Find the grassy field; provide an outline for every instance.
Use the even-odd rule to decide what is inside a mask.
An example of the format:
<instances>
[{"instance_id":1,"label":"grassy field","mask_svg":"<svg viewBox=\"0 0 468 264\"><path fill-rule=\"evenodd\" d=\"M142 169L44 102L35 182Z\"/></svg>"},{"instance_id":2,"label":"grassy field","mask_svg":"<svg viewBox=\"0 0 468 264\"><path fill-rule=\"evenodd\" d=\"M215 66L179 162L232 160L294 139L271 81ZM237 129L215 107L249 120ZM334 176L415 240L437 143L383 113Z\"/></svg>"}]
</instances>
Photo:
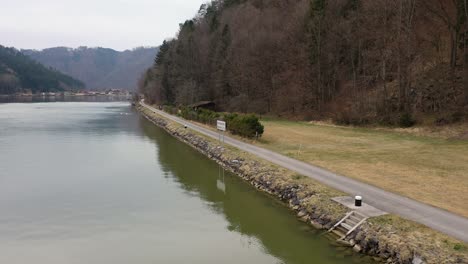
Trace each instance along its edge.
<instances>
[{"instance_id":1,"label":"grassy field","mask_svg":"<svg viewBox=\"0 0 468 264\"><path fill-rule=\"evenodd\" d=\"M414 135L403 132L379 130L367 128L352 128L302 122L296 122L273 120L262 120L265 127L265 133L261 140L255 144L286 155L362 181L379 187L468 217L468 140L452 140L440 138Z\"/></svg>"}]
</instances>

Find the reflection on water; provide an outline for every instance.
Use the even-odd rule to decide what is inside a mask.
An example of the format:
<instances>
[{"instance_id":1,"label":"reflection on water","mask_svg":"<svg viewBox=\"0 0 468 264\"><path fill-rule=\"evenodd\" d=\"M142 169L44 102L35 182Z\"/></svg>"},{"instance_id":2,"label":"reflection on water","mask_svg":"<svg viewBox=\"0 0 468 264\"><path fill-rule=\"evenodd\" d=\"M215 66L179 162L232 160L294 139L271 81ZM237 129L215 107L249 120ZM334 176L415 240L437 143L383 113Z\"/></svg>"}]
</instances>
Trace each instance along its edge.
<instances>
[{"instance_id":1,"label":"reflection on water","mask_svg":"<svg viewBox=\"0 0 468 264\"><path fill-rule=\"evenodd\" d=\"M311 228L298 222L286 208L253 188L188 146L176 140L135 113L127 102L78 102L77 103L0 104L0 213L0 263L18 264L27 263L91 263L324 263L369 263L364 259L349 252L333 248Z\"/></svg>"},{"instance_id":2,"label":"reflection on water","mask_svg":"<svg viewBox=\"0 0 468 264\"><path fill-rule=\"evenodd\" d=\"M219 165L218 164L219 169L218 172L218 177L216 183L217 188L224 193L226 193L225 175L225 171L223 167Z\"/></svg>"}]
</instances>

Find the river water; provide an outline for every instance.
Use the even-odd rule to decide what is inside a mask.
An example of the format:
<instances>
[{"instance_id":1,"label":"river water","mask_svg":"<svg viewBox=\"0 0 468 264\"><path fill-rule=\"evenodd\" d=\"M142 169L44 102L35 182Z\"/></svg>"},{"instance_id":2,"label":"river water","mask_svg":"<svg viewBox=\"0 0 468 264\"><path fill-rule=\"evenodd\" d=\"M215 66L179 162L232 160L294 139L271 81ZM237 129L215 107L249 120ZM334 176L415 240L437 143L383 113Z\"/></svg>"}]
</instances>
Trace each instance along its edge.
<instances>
[{"instance_id":1,"label":"river water","mask_svg":"<svg viewBox=\"0 0 468 264\"><path fill-rule=\"evenodd\" d=\"M16 103L0 104L0 263L16 264L43 263L51 264L188 263L200 264L221 263L307 263L326 264L371 263L368 258L354 254L349 250L332 246L319 232L297 221L292 213L278 202L257 191L234 175L223 171L218 165L147 121L132 109L128 102L57 102L53 103Z\"/></svg>"}]
</instances>

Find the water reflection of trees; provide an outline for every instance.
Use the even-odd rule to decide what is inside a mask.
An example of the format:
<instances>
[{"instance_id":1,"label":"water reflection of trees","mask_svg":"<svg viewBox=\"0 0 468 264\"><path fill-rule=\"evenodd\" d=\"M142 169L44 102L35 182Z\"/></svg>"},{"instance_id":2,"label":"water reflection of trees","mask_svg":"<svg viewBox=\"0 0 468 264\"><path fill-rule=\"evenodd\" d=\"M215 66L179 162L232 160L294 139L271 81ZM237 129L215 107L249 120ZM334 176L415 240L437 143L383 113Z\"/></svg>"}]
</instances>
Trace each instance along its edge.
<instances>
[{"instance_id":1,"label":"water reflection of trees","mask_svg":"<svg viewBox=\"0 0 468 264\"><path fill-rule=\"evenodd\" d=\"M266 252L275 256L287 263L364 263L364 259L350 258L339 258L336 251L322 237L318 237L318 233L304 224L299 224L284 206L260 193L247 184L226 171L225 179L226 192L220 191L216 183L220 178L220 173L218 165L188 146L178 141L161 129L142 119L141 125L145 136L157 145L157 156L162 168L178 182L183 189L198 196L210 204L210 209L219 214L223 214L229 224L226 228L230 231L238 232L247 238L243 243L249 244L252 240L248 237L253 237L260 241ZM348 251L343 254L353 254Z\"/></svg>"}]
</instances>

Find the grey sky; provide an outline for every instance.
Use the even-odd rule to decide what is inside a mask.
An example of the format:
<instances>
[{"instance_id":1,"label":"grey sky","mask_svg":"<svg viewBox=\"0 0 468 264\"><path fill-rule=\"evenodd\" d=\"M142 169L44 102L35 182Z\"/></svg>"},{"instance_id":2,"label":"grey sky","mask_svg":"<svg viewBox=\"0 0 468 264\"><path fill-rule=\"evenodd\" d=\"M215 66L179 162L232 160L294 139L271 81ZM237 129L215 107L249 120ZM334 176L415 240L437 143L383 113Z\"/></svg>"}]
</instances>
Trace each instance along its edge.
<instances>
[{"instance_id":1,"label":"grey sky","mask_svg":"<svg viewBox=\"0 0 468 264\"><path fill-rule=\"evenodd\" d=\"M178 24L194 16L202 3L207 2L206 0L0 0L1 11L0 20L0 45L11 46L18 48L29 48L40 49L58 46L76 47L81 46L99 46L122 50L140 46L155 46L161 44L164 39L174 37L178 29Z\"/></svg>"}]
</instances>

